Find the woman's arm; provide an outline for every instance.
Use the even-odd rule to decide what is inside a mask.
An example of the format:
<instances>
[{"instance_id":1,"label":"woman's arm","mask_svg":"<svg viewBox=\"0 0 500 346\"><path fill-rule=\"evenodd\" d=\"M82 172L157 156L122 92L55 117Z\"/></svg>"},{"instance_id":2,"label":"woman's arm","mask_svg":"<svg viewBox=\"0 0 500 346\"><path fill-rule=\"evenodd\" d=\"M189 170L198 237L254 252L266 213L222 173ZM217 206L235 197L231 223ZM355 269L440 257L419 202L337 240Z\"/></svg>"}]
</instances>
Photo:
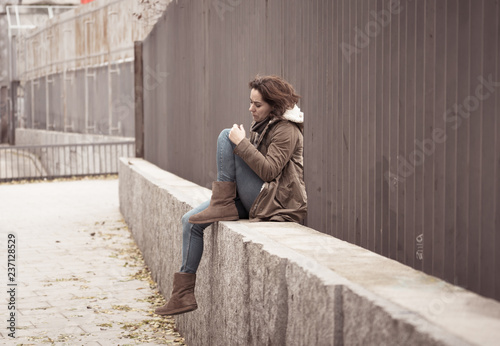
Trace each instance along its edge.
<instances>
[{"instance_id":1,"label":"woman's arm","mask_svg":"<svg viewBox=\"0 0 500 346\"><path fill-rule=\"evenodd\" d=\"M267 149L266 157L256 148L250 142L247 138L243 139L236 147L234 152L243 159L256 174L263 180L269 182L275 179L280 173L291 158L295 150L298 141L299 131L294 125L287 122L282 122L275 125L271 142Z\"/></svg>"}]
</instances>

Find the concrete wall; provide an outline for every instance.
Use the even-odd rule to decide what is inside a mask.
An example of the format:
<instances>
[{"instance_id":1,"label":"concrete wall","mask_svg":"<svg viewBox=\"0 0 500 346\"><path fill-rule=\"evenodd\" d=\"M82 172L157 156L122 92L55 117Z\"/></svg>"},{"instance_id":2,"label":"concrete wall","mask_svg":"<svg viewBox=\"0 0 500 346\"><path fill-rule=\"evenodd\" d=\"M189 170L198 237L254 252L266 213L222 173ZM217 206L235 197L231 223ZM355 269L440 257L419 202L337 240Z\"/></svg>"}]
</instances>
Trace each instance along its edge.
<instances>
[{"instance_id":1,"label":"concrete wall","mask_svg":"<svg viewBox=\"0 0 500 346\"><path fill-rule=\"evenodd\" d=\"M0 87L4 86L8 86L9 82L8 63L9 59L8 54L9 45L8 34L8 23L6 15L5 6L0 4Z\"/></svg>"},{"instance_id":2,"label":"concrete wall","mask_svg":"<svg viewBox=\"0 0 500 346\"><path fill-rule=\"evenodd\" d=\"M24 98L23 107L19 112L17 127L76 133L101 134L128 137L134 137L134 74L132 61L113 65L113 73L108 73L109 66L104 66L75 71L71 73L60 73L27 81L22 89Z\"/></svg>"},{"instance_id":3,"label":"concrete wall","mask_svg":"<svg viewBox=\"0 0 500 346\"><path fill-rule=\"evenodd\" d=\"M34 29L23 31L16 39L16 69L21 85L18 96L21 100L16 120L16 127L94 134L117 135L125 137L134 136L134 75L133 71L134 49L134 41L139 41L144 39L170 0L141 1L133 0L98 0L63 13L48 20ZM159 72L153 67L145 66L147 71Z\"/></svg>"},{"instance_id":4,"label":"concrete wall","mask_svg":"<svg viewBox=\"0 0 500 346\"><path fill-rule=\"evenodd\" d=\"M205 250L197 275L196 294L199 310L176 317L178 326L188 345L390 345L495 345L500 339L500 303L487 299L359 247L294 223L252 223L242 220L237 222L222 222L214 224L205 231ZM210 191L165 171L141 159L121 159L119 175L120 209L162 293L168 300L172 286L172 274L179 270L181 262L181 218L183 214L210 196Z\"/></svg>"},{"instance_id":5,"label":"concrete wall","mask_svg":"<svg viewBox=\"0 0 500 346\"><path fill-rule=\"evenodd\" d=\"M170 0L145 1L127 0L97 0L90 3L76 8L56 16L34 29L25 31L18 37L17 52L17 73L22 81L31 80L49 75L82 69L88 66L103 66L107 64L114 64L134 59L133 42L144 39Z\"/></svg>"},{"instance_id":6,"label":"concrete wall","mask_svg":"<svg viewBox=\"0 0 500 346\"><path fill-rule=\"evenodd\" d=\"M16 129L16 147L0 152L0 179L6 179L13 178L20 179L68 176L118 173L119 157L135 156L135 144L133 138L116 137L99 135L79 134L40 130L24 129ZM79 144L74 146L31 148L19 149L23 146L50 145L59 145L61 144ZM32 165L36 165L36 169L32 167Z\"/></svg>"},{"instance_id":7,"label":"concrete wall","mask_svg":"<svg viewBox=\"0 0 500 346\"><path fill-rule=\"evenodd\" d=\"M55 131L51 131L31 129L17 128L15 131L16 141L16 145L21 146L37 145L60 144L69 144L92 143L117 142L132 140L135 138L129 137L109 136L105 135L91 134L69 133Z\"/></svg>"}]
</instances>

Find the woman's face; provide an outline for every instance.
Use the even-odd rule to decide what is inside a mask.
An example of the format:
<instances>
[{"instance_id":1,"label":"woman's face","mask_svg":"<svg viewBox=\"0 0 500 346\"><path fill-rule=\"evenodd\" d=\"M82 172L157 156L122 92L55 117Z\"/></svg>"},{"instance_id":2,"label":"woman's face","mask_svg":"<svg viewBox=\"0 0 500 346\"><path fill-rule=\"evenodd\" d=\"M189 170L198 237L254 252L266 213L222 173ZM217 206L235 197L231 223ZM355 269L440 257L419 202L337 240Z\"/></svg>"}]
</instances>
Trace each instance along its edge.
<instances>
[{"instance_id":1,"label":"woman's face","mask_svg":"<svg viewBox=\"0 0 500 346\"><path fill-rule=\"evenodd\" d=\"M261 93L255 89L251 89L250 96L250 106L249 110L252 114L254 121L258 122L262 121L268 117L272 110L271 106L267 102L263 101Z\"/></svg>"}]
</instances>

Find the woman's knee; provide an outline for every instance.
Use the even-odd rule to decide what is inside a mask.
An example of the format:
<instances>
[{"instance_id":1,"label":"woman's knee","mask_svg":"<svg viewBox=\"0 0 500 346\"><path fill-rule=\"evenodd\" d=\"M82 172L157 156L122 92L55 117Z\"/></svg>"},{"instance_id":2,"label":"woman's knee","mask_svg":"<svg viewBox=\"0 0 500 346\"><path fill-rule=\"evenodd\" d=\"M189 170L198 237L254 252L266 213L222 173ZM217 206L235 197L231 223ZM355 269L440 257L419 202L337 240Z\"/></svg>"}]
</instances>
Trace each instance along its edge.
<instances>
[{"instance_id":1,"label":"woman's knee","mask_svg":"<svg viewBox=\"0 0 500 346\"><path fill-rule=\"evenodd\" d=\"M189 219L192 213L191 212L187 212L189 213L184 214L181 219L182 225L184 226L188 224L189 223Z\"/></svg>"},{"instance_id":2,"label":"woman's knee","mask_svg":"<svg viewBox=\"0 0 500 346\"><path fill-rule=\"evenodd\" d=\"M229 128L222 130L218 138L218 142L223 141L229 141L229 134L231 129L227 129Z\"/></svg>"},{"instance_id":3,"label":"woman's knee","mask_svg":"<svg viewBox=\"0 0 500 346\"><path fill-rule=\"evenodd\" d=\"M182 224L183 233L187 235L191 233L191 234L195 234L202 237L205 226L204 225L192 224L189 222L189 218L193 215L194 215L205 209L205 208L196 208L191 210L182 216L181 220ZM208 204L209 200L205 204L209 205Z\"/></svg>"},{"instance_id":4,"label":"woman's knee","mask_svg":"<svg viewBox=\"0 0 500 346\"><path fill-rule=\"evenodd\" d=\"M193 215L198 213L199 211L196 208L192 209L183 215L181 219L181 222L184 230L190 228L191 224L189 222L189 218Z\"/></svg>"}]
</instances>

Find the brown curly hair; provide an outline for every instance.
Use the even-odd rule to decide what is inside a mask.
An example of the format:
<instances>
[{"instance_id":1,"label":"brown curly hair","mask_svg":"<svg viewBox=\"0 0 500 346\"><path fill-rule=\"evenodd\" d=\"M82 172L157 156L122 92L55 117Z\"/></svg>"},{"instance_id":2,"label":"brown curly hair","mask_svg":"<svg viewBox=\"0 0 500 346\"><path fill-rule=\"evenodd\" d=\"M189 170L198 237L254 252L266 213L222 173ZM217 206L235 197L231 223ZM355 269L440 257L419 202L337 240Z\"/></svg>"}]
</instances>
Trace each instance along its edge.
<instances>
[{"instance_id":1,"label":"brown curly hair","mask_svg":"<svg viewBox=\"0 0 500 346\"><path fill-rule=\"evenodd\" d=\"M249 84L250 89L255 89L259 91L264 101L272 107L271 116L281 118L286 111L293 108L300 98L300 97L295 91L292 85L280 77L275 75L263 76L257 75Z\"/></svg>"}]
</instances>

